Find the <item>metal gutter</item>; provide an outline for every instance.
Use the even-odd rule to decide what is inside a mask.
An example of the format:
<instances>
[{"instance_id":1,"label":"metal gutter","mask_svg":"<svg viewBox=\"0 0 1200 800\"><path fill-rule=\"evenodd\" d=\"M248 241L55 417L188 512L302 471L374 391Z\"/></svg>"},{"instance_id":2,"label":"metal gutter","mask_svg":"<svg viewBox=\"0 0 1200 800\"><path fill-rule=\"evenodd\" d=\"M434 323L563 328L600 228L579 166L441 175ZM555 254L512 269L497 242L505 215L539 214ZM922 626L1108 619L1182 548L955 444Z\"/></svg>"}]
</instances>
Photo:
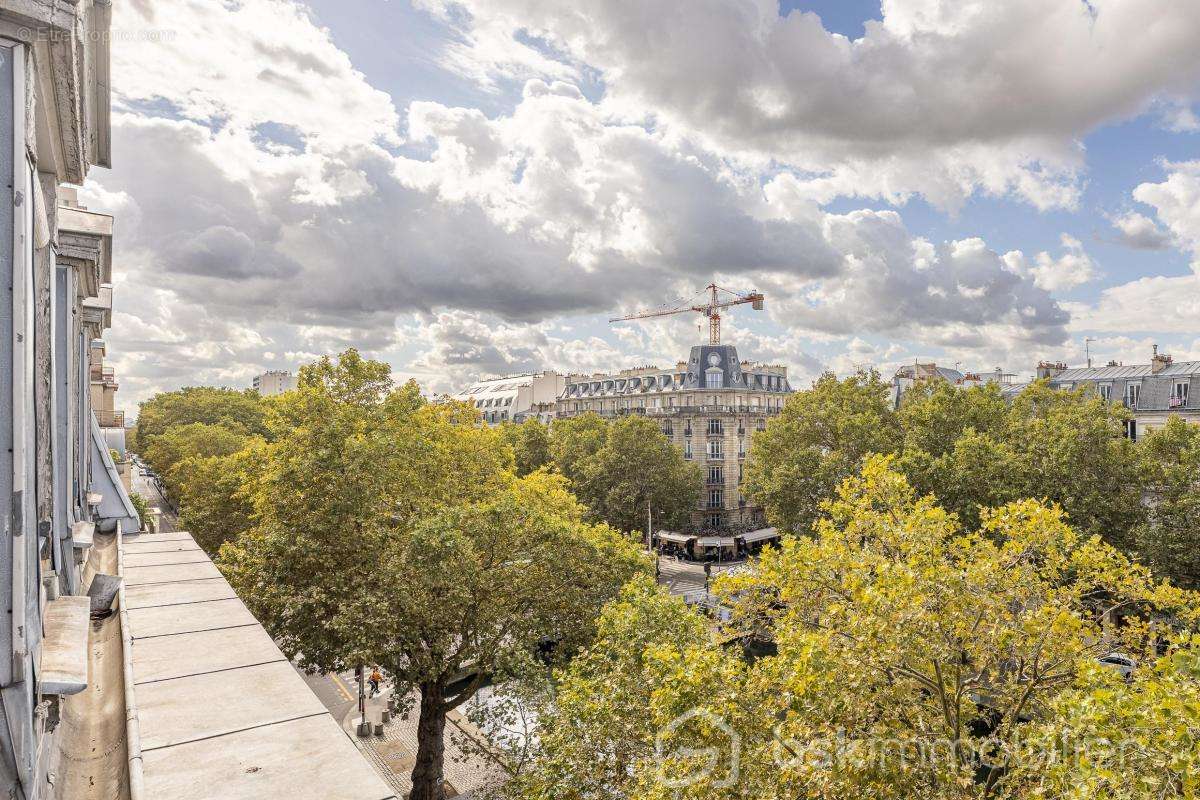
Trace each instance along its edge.
<instances>
[{"instance_id":1,"label":"metal gutter","mask_svg":"<svg viewBox=\"0 0 1200 800\"><path fill-rule=\"evenodd\" d=\"M123 536L119 530L116 535L118 566L118 574L121 578L118 590L118 600L122 645L122 661L124 680L124 695L126 722L126 745L128 761L128 780L129 800L143 800L144 784L143 763L140 732L140 725L135 694L133 668L132 637L126 602Z\"/></svg>"}]
</instances>

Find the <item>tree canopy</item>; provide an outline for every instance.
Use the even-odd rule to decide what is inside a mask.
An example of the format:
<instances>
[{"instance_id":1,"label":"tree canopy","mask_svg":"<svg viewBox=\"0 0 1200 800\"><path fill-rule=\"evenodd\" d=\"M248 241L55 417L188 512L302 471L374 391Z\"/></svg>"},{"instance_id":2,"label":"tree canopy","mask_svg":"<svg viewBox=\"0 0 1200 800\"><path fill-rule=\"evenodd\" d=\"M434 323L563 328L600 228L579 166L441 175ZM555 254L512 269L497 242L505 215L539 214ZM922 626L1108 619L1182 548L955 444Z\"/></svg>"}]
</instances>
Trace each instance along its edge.
<instances>
[{"instance_id":1,"label":"tree canopy","mask_svg":"<svg viewBox=\"0 0 1200 800\"><path fill-rule=\"evenodd\" d=\"M1189 588L1200 588L1200 426L1190 425L1177 418L1171 418L1163 428L1151 432L1142 439L1137 448L1143 486L1146 496L1146 518L1134 531L1134 546L1142 557L1160 573Z\"/></svg>"},{"instance_id":2,"label":"tree canopy","mask_svg":"<svg viewBox=\"0 0 1200 800\"><path fill-rule=\"evenodd\" d=\"M745 485L747 494L765 506L770 521L793 532L809 532L840 481L856 472L869 454L897 454L896 466L920 493L930 493L968 525L977 525L983 509L1028 497L1059 503L1074 527L1130 550L1132 531L1143 518L1139 469L1134 445L1122 433L1128 411L1082 390L1068 392L1052 389L1043 382L1033 384L1008 403L995 384L963 389L942 381L922 383L907 392L896 411L887 399L888 387L873 373L861 373L839 381L830 374L789 398L781 415L753 438Z\"/></svg>"},{"instance_id":3,"label":"tree canopy","mask_svg":"<svg viewBox=\"0 0 1200 800\"><path fill-rule=\"evenodd\" d=\"M505 440L513 450L515 463L516 474L522 477L548 465L551 461L550 436L548 427L536 419L530 418L519 424L505 423L499 427Z\"/></svg>"},{"instance_id":4,"label":"tree canopy","mask_svg":"<svg viewBox=\"0 0 1200 800\"><path fill-rule=\"evenodd\" d=\"M286 652L308 669L337 670L358 662L381 664L396 678L399 697L414 687L421 693L417 756L413 774L415 800L432 800L442 773L442 740L445 714L470 696L487 677L498 678L544 641L554 641L565 655L588 640L595 614L629 577L647 568L635 545L607 526L588 523L562 478L539 470L519 479L502 433L479 425L477 411L462 403L423 403L414 383L393 390L386 366L349 352L301 369L298 391L282 396L267 419L272 437L255 490L255 525L221 549L220 564L234 586Z\"/></svg>"},{"instance_id":5,"label":"tree canopy","mask_svg":"<svg viewBox=\"0 0 1200 800\"><path fill-rule=\"evenodd\" d=\"M135 436L131 447L143 453L154 438L170 430L192 423L223 426L245 435L266 436L266 402L256 391L209 387L187 387L179 390L157 394L140 404Z\"/></svg>"},{"instance_id":6,"label":"tree canopy","mask_svg":"<svg viewBox=\"0 0 1200 800\"><path fill-rule=\"evenodd\" d=\"M646 531L648 508L656 526L679 527L688 524L691 513L698 507L702 485L702 472L699 466L688 461L666 438L654 422L638 415L629 415L609 421L590 413L554 422L551 430L550 449L553 467L568 479L571 490L588 509L593 521L602 521L621 531Z\"/></svg>"},{"instance_id":7,"label":"tree canopy","mask_svg":"<svg viewBox=\"0 0 1200 800\"><path fill-rule=\"evenodd\" d=\"M1089 797L1145 798L1193 796L1196 785L1194 731L1200 721L1198 657L1191 640L1200 608L1196 595L1153 580L1148 571L1096 537L1071 529L1060 510L1029 499L982 512L978 529L966 528L930 496L919 497L887 457L872 456L861 473L842 482L810 537L787 537L779 549L767 549L757 567L717 580L716 590L732 617L716 628L651 584L631 584L602 614L595 644L561 672L558 694L544 714L538 753L508 785L507 796L526 800L627 798L713 800L786 797L889 798ZM1101 661L1116 654L1135 665L1131 679ZM1049 762L1066 746L1079 756Z\"/></svg>"}]
</instances>

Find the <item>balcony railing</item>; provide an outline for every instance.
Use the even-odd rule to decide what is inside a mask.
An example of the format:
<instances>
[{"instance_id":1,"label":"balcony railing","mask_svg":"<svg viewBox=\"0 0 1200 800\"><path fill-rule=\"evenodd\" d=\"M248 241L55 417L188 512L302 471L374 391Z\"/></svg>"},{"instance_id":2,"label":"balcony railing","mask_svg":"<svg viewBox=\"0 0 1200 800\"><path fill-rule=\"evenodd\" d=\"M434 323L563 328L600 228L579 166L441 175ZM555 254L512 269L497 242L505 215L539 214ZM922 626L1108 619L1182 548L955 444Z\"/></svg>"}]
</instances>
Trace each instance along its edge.
<instances>
[{"instance_id":1,"label":"balcony railing","mask_svg":"<svg viewBox=\"0 0 1200 800\"><path fill-rule=\"evenodd\" d=\"M121 428L125 427L124 410L109 411L103 410L95 410L97 421L101 427L112 428Z\"/></svg>"},{"instance_id":2,"label":"balcony railing","mask_svg":"<svg viewBox=\"0 0 1200 800\"><path fill-rule=\"evenodd\" d=\"M1179 408L1184 406L1186 402L1186 398L1174 396L1169 398L1168 405L1169 408Z\"/></svg>"}]
</instances>

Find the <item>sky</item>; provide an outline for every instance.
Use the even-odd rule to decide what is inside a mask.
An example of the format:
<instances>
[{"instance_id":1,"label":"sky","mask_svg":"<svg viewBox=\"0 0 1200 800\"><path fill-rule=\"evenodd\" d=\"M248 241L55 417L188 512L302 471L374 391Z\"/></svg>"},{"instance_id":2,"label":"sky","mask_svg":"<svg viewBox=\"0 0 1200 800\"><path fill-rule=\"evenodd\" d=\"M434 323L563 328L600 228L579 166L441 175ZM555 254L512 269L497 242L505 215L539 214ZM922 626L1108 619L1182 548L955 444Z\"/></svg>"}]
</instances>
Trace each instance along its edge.
<instances>
[{"instance_id":1,"label":"sky","mask_svg":"<svg viewBox=\"0 0 1200 800\"><path fill-rule=\"evenodd\" d=\"M113 169L93 169L81 197L89 208L115 214L114 319L108 347L126 410L158 392L195 384L246 387L265 369L290 369L353 346L434 393L451 392L480 377L547 369L588 372L679 360L708 334L697 314L610 325L609 318L690 298L709 283L767 295L763 312L740 306L723 316L723 342L736 344L743 359L786 364L797 389L821 374L874 366L885 374L916 359L1027 377L1040 359L1053 360L1146 363L1154 343L1177 359L1200 359L1200 3L1171 0L354 0L129 0L114 4L112 53Z\"/></svg>"}]
</instances>

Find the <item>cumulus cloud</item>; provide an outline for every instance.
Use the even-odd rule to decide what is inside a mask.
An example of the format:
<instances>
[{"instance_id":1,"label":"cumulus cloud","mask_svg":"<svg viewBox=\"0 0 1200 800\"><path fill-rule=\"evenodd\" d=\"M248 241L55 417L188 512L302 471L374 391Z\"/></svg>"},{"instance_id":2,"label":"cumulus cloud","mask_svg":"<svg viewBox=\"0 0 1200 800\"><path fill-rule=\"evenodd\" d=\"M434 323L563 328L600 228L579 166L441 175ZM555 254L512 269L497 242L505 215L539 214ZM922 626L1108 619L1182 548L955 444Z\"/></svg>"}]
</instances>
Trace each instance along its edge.
<instances>
[{"instance_id":1,"label":"cumulus cloud","mask_svg":"<svg viewBox=\"0 0 1200 800\"><path fill-rule=\"evenodd\" d=\"M1015 193L1042 209L1074 204L1083 154L1074 137L1103 119L1136 113L1155 98L1181 92L1196 53L1179 54L1171 78L1160 67L1190 34L1186 17L1149 34L1160 60L1149 64L1142 41L1116 50L1125 68L1084 71L1129 12L1126 0L1108 0L1093 14L1057 7L1034 27L1030 3L921 4L892 0L856 43L827 33L812 14L779 15L772 1L700 2L689 8L689 35L672 37L659 0L619 7L612 2L548 4L509 0L438 11L463 28L445 53L448 65L493 90L513 81L511 106L493 114L425 99L402 109L371 85L306 10L285 0L219 4L118 4L118 25L176 31L171 40L114 48L114 163L85 188L88 205L117 214L118 315L112 348L128 399L188 382L243 384L264 367L288 367L352 344L441 392L477 377L545 368L589 372L646 362L674 363L697 338L693 324L674 319L604 330L593 316L658 304L709 282L767 291L769 321L726 317L726 335L748 358L789 364L797 386L826 368L908 359L913 339L968 361L995 361L1064 346L1072 320L1054 295L1095 279L1097 267L1078 241L1064 235L1060 254L997 253L981 237L939 241L911 232L897 210L829 211L839 196L874 196L899 204L918 194L949 208L976 192ZM1158 218L1117 222L1198 243L1196 165L1171 164L1168 178L1134 193ZM1058 39L1062 48L1029 59L1030 47ZM599 74L603 96L579 90ZM1193 13L1163 5L1163 15Z\"/></svg>"},{"instance_id":2,"label":"cumulus cloud","mask_svg":"<svg viewBox=\"0 0 1200 800\"><path fill-rule=\"evenodd\" d=\"M795 10L781 17L777 0L700 0L688 4L683 34L678 4L669 0L648 0L634 4L611 0L545 3L534 0L424 0L424 6L461 25L463 40L451 52L454 64L472 63L474 70L504 75L544 54L547 40L571 60L598 68L605 81L606 103L624 114L699 131L726 152L783 162L803 172L817 191L892 197L914 192L951 207L973 192L1014 193L1039 207L1072 206L1078 199L1077 173L1082 161L1075 139L1107 120L1134 115L1158 103L1188 109L1200 71L1200 5L1163 0L1108 0L1102 3L1055 0L932 2L925 0L884 0L881 21L867 21L863 38L852 40L825 30L818 15Z\"/></svg>"},{"instance_id":3,"label":"cumulus cloud","mask_svg":"<svg viewBox=\"0 0 1200 800\"><path fill-rule=\"evenodd\" d=\"M1060 238L1064 253L1056 258L1047 251L1040 251L1031 263L1021 251L1009 251L1003 258L1007 266L1015 273L1032 277L1036 286L1052 293L1072 289L1092 281L1099 276L1095 262L1085 250L1081 241L1064 232Z\"/></svg>"},{"instance_id":4,"label":"cumulus cloud","mask_svg":"<svg viewBox=\"0 0 1200 800\"><path fill-rule=\"evenodd\" d=\"M1191 251L1194 255L1193 268L1200 272L1200 161L1177 162L1164 162L1163 166L1168 174L1164 181L1157 183L1148 182L1141 184L1134 190L1133 195L1136 200L1154 208L1158 220L1181 246Z\"/></svg>"},{"instance_id":5,"label":"cumulus cloud","mask_svg":"<svg viewBox=\"0 0 1200 800\"><path fill-rule=\"evenodd\" d=\"M1130 211L1111 220L1114 228L1118 231L1118 241L1126 246L1140 250L1156 251L1166 249L1171 246L1173 241L1170 233L1162 229L1155 221L1144 215L1135 211Z\"/></svg>"}]
</instances>

